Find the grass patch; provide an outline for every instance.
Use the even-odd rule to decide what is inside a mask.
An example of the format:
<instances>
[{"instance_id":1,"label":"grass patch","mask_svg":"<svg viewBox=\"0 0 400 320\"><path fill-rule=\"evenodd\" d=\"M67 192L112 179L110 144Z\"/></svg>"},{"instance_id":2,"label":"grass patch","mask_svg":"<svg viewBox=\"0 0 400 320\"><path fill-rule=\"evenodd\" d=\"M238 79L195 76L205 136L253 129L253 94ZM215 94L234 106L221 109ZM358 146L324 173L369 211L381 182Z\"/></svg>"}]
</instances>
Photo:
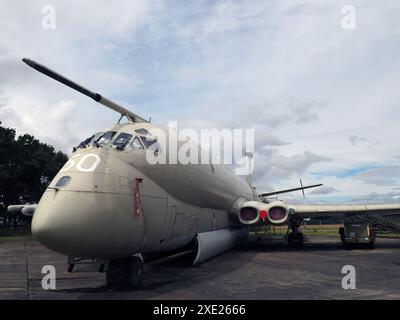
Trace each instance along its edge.
<instances>
[{"instance_id":1,"label":"grass patch","mask_svg":"<svg viewBox=\"0 0 400 320\"><path fill-rule=\"evenodd\" d=\"M0 237L0 242L7 241L24 241L33 239L32 235L20 235L16 236L8 236Z\"/></svg>"},{"instance_id":2,"label":"grass patch","mask_svg":"<svg viewBox=\"0 0 400 320\"><path fill-rule=\"evenodd\" d=\"M301 227L301 231L302 231L304 235L315 236L339 236L338 230L343 225L337 224L333 224L331 225L306 225ZM270 235L285 236L287 232L287 226L272 226L264 235ZM400 234L384 233L377 233L377 237L386 238L400 238ZM250 233L259 235L264 234L265 228L261 227L255 227L251 229Z\"/></svg>"},{"instance_id":3,"label":"grass patch","mask_svg":"<svg viewBox=\"0 0 400 320\"><path fill-rule=\"evenodd\" d=\"M32 237L30 226L20 226L15 229L6 227L0 227L0 239L3 240L25 239L27 239Z\"/></svg>"}]
</instances>

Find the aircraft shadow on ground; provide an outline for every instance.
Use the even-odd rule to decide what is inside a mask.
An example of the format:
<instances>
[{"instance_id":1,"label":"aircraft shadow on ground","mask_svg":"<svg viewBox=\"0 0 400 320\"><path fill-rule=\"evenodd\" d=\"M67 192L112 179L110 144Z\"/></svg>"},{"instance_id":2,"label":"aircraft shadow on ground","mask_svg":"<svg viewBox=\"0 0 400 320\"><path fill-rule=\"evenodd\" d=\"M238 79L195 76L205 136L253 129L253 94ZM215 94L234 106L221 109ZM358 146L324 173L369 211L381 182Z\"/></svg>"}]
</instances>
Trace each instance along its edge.
<instances>
[{"instance_id":1,"label":"aircraft shadow on ground","mask_svg":"<svg viewBox=\"0 0 400 320\"><path fill-rule=\"evenodd\" d=\"M141 289L123 289L113 290L109 289L104 285L96 287L83 287L55 290L59 293L81 293L79 299L92 298L91 294L96 293L112 293L108 298L118 297L118 293L130 293L130 298L135 298L135 295L142 297L149 298L156 295L169 292L171 285L175 288L187 288L202 282L211 277L216 280L221 276L225 276L229 273L236 271L245 265L241 262L236 264L224 264L223 270L215 271L210 271L210 268L203 268L202 265L195 267L192 264L194 256L187 255L169 259L163 259L159 262L151 262L145 269L145 273ZM222 258L222 256L219 256L205 263L211 263L215 259ZM126 298L124 295L122 298Z\"/></svg>"},{"instance_id":2,"label":"aircraft shadow on ground","mask_svg":"<svg viewBox=\"0 0 400 320\"><path fill-rule=\"evenodd\" d=\"M149 298L153 296L168 292L170 287L179 288L187 288L197 284L211 277L216 280L220 277L244 267L249 263L252 263L252 254L274 252L278 251L284 252L336 251L341 250L345 251L372 250L362 246L350 248L346 248L338 241L323 242L319 243L315 240L312 242L306 242L304 248L289 248L283 240L275 241L277 240L262 239L258 241L255 239L250 239L233 250L230 254L234 255L244 252L251 255L245 263L240 259L236 260L230 256L230 263L224 263L223 271L213 269L212 262L219 263L218 259L223 259L223 255L214 258L205 263L206 268L192 266L193 254L172 258L165 258L158 261L150 262L146 269L142 288L135 290L110 290L104 285L97 287L82 287L69 289L57 290L57 292L68 293L81 293L80 299L91 298L92 296L85 296L95 293L130 293L130 297L133 298L137 295L142 297ZM395 248L400 248L400 240L387 242L377 239L376 249ZM113 298L112 295L107 298Z\"/></svg>"},{"instance_id":3,"label":"aircraft shadow on ground","mask_svg":"<svg viewBox=\"0 0 400 320\"><path fill-rule=\"evenodd\" d=\"M362 244L356 245L345 246L337 239L336 241L332 236L332 240L328 242L320 242L314 239L310 242L306 236L306 240L303 248L293 248L289 247L284 239L274 240L266 238L261 238L259 241L255 238L249 239L244 243L237 247L236 250L248 252L248 251L257 252L279 251L283 252L306 251L334 251L341 250L345 251L356 250L372 250L366 245ZM379 237L376 241L376 249L395 248L400 248L400 239L390 239L390 242L386 242L385 239L379 239Z\"/></svg>"}]
</instances>

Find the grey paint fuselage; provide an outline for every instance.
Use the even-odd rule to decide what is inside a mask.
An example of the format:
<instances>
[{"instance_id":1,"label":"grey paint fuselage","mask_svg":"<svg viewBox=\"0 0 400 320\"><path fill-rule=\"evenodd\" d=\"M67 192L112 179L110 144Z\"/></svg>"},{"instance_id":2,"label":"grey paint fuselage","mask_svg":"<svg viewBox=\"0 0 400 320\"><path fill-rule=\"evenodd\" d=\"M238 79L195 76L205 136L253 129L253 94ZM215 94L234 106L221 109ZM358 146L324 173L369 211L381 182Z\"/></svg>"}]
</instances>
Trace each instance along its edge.
<instances>
[{"instance_id":1,"label":"grey paint fuselage","mask_svg":"<svg viewBox=\"0 0 400 320\"><path fill-rule=\"evenodd\" d=\"M81 257L111 258L128 256L133 254L174 250L183 247L193 240L197 233L228 228L237 226L233 218L241 203L248 200L255 200L259 197L253 188L224 165L198 164L151 164L146 160L146 150L131 149L117 150L109 144L100 147L92 145L77 150L53 180L39 202L32 223L33 234L47 247L69 256ZM103 131L117 131L116 138L120 132L136 135L135 129L144 128L150 131L155 128L163 130L168 137L168 131L149 123L129 123L116 125ZM65 187L57 189L54 184L63 176L68 176L72 179ZM136 178L142 179L139 184L140 202L140 214L136 213ZM93 171L89 170L94 166L95 159L99 159ZM166 151L161 150L160 156Z\"/></svg>"}]
</instances>

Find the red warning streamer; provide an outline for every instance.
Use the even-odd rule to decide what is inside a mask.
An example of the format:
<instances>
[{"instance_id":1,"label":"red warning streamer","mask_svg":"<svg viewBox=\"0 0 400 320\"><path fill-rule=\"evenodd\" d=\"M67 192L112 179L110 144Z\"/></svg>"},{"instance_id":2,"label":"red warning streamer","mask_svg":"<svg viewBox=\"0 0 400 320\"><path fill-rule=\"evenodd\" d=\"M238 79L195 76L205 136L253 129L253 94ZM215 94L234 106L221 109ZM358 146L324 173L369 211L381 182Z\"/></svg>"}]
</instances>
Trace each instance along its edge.
<instances>
[{"instance_id":1,"label":"red warning streamer","mask_svg":"<svg viewBox=\"0 0 400 320\"><path fill-rule=\"evenodd\" d=\"M142 178L136 178L135 195L135 209L136 215L138 218L141 214L140 193L140 188L139 188L141 181L142 183Z\"/></svg>"}]
</instances>

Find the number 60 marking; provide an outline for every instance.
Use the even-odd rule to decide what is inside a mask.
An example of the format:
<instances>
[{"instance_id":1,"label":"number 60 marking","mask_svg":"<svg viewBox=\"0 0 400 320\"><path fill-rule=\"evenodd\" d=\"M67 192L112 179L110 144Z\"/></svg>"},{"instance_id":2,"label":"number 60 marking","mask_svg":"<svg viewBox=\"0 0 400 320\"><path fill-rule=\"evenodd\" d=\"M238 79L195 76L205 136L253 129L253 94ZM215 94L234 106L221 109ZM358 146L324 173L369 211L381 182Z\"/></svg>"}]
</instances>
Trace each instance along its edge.
<instances>
[{"instance_id":1,"label":"number 60 marking","mask_svg":"<svg viewBox=\"0 0 400 320\"><path fill-rule=\"evenodd\" d=\"M60 171L61 172L62 172L73 169L74 166L76 170L83 172L91 172L95 171L101 160L101 158L97 155L92 153L84 155L78 162L77 158L81 156L80 154L74 155L71 157ZM90 167L85 167L84 164L87 159L91 158L92 157L95 159L93 163Z\"/></svg>"}]
</instances>

